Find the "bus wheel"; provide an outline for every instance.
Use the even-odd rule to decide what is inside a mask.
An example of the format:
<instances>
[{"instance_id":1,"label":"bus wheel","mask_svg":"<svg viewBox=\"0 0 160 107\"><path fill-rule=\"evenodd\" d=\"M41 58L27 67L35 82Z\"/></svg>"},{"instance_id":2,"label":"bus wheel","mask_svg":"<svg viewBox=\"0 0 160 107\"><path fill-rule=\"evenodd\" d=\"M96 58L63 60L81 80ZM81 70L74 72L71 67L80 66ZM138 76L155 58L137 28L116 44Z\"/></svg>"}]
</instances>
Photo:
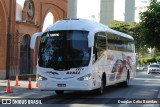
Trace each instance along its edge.
<instances>
[{"instance_id":1,"label":"bus wheel","mask_svg":"<svg viewBox=\"0 0 160 107\"><path fill-rule=\"evenodd\" d=\"M96 89L95 92L96 95L100 95L103 94L105 86L103 79L101 80L101 84L100 88Z\"/></svg>"},{"instance_id":2,"label":"bus wheel","mask_svg":"<svg viewBox=\"0 0 160 107\"><path fill-rule=\"evenodd\" d=\"M54 92L58 95L63 95L64 91L58 90L57 90Z\"/></svg>"},{"instance_id":3,"label":"bus wheel","mask_svg":"<svg viewBox=\"0 0 160 107\"><path fill-rule=\"evenodd\" d=\"M129 76L129 71L128 71L126 79L126 81L119 83L118 82L118 86L123 87L127 87L129 84L130 74Z\"/></svg>"}]
</instances>

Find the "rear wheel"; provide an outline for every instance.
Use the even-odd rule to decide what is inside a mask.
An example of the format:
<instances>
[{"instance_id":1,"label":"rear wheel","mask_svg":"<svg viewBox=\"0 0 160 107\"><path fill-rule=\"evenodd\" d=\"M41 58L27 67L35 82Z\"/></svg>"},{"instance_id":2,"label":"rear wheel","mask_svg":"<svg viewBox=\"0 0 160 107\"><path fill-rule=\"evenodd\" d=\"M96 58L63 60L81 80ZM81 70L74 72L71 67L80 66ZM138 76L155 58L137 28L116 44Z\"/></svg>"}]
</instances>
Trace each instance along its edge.
<instances>
[{"instance_id":1,"label":"rear wheel","mask_svg":"<svg viewBox=\"0 0 160 107\"><path fill-rule=\"evenodd\" d=\"M126 79L126 81L119 83L118 82L118 86L123 87L127 87L129 84L130 74L129 76L129 71L128 71Z\"/></svg>"},{"instance_id":2,"label":"rear wheel","mask_svg":"<svg viewBox=\"0 0 160 107\"><path fill-rule=\"evenodd\" d=\"M54 92L58 95L63 95L64 93L64 91L58 90L57 90Z\"/></svg>"},{"instance_id":3,"label":"rear wheel","mask_svg":"<svg viewBox=\"0 0 160 107\"><path fill-rule=\"evenodd\" d=\"M126 79L127 80L122 83L124 87L127 87L129 85L129 81L130 77L129 71L128 71Z\"/></svg>"}]
</instances>

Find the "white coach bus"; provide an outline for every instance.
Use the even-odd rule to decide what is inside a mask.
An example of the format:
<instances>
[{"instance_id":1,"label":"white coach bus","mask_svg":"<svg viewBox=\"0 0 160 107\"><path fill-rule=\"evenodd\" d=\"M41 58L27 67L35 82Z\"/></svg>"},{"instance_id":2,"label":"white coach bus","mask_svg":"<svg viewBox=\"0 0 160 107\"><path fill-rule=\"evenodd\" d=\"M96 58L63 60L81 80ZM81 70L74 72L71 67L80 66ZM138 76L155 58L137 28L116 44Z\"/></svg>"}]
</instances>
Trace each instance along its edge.
<instances>
[{"instance_id":1,"label":"white coach bus","mask_svg":"<svg viewBox=\"0 0 160 107\"><path fill-rule=\"evenodd\" d=\"M134 40L131 36L111 29L104 25L89 20L83 19L64 19L58 21L54 24L48 27L45 32L39 32L32 35L30 47L34 49L36 38L40 35L40 40L38 56L37 65L38 85L41 90L55 90L56 94L60 95L64 93L64 91L75 90L94 90L98 94L102 94L105 86L114 85L112 84L117 84L121 86L128 86L130 78L134 78L136 74L136 61Z\"/></svg>"}]
</instances>

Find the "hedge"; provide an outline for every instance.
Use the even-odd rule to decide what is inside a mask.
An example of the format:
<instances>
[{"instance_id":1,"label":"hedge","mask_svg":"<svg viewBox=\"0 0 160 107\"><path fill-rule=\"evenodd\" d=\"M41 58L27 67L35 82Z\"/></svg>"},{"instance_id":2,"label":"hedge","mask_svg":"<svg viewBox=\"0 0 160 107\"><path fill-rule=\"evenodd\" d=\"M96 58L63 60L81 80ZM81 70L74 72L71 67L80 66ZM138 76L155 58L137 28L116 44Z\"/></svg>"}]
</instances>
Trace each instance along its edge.
<instances>
[{"instance_id":1,"label":"hedge","mask_svg":"<svg viewBox=\"0 0 160 107\"><path fill-rule=\"evenodd\" d=\"M138 59L138 63L142 64L143 63L149 63L160 62L160 56L152 58L140 58Z\"/></svg>"},{"instance_id":2,"label":"hedge","mask_svg":"<svg viewBox=\"0 0 160 107\"><path fill-rule=\"evenodd\" d=\"M159 63L160 61L160 56L156 57L156 59Z\"/></svg>"}]
</instances>

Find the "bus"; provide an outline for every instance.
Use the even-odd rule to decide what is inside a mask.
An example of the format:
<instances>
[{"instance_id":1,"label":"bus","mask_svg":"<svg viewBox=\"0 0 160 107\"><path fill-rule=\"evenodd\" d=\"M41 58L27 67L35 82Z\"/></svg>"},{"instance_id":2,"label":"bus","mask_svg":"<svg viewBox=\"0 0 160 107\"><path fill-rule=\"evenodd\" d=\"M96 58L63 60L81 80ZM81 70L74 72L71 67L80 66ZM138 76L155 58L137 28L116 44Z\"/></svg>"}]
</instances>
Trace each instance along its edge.
<instances>
[{"instance_id":1,"label":"bus","mask_svg":"<svg viewBox=\"0 0 160 107\"><path fill-rule=\"evenodd\" d=\"M131 36L112 29L100 23L85 19L70 19L66 18L58 21L50 26L43 32L38 32L32 35L30 45L31 48L34 49L37 36L40 37L38 54L37 61L37 75L38 85L39 89L44 90L53 90L58 95L62 95L66 91L89 91L94 90L98 94L102 94L104 91L104 87L115 84L119 86L128 86L130 79L135 77L136 73L136 60L134 40Z\"/></svg>"}]
</instances>

